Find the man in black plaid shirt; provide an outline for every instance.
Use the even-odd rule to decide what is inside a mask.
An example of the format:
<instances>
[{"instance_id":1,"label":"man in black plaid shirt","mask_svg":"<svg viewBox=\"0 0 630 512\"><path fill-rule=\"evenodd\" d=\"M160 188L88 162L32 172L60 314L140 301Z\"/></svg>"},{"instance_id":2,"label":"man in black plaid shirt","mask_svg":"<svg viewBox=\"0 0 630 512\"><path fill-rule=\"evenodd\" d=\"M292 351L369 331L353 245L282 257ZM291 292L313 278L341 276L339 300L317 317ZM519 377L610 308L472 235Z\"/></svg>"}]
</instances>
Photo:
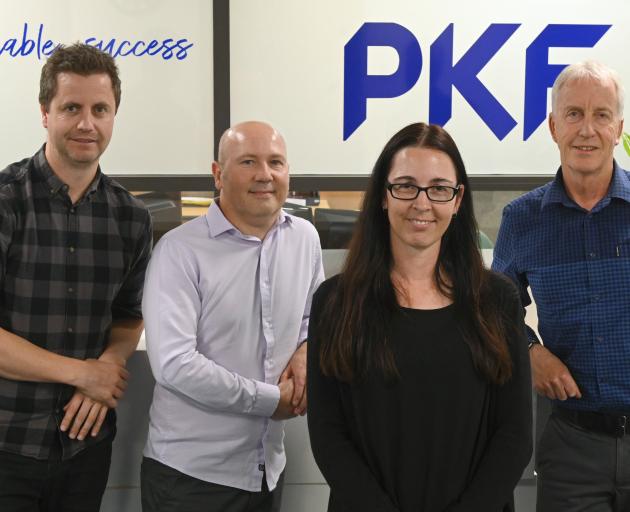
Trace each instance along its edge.
<instances>
[{"instance_id":1,"label":"man in black plaid shirt","mask_svg":"<svg viewBox=\"0 0 630 512\"><path fill-rule=\"evenodd\" d=\"M144 205L99 170L99 159L109 143L120 98L120 79L112 56L82 43L56 49L42 69L39 98L43 125L48 131L46 144L33 156L0 171L0 511L98 511L106 483L115 428L114 410L127 385L126 359L134 352L142 329L141 297L145 271L151 251L151 218Z\"/></svg>"}]
</instances>

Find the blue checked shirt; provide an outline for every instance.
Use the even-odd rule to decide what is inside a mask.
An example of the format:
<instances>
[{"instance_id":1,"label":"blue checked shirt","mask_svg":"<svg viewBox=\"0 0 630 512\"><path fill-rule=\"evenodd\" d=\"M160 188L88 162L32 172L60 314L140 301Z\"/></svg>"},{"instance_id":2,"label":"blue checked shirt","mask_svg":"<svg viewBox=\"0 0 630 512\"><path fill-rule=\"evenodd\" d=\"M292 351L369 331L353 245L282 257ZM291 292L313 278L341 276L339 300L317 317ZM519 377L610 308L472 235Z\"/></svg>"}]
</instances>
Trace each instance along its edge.
<instances>
[{"instance_id":1,"label":"blue checked shirt","mask_svg":"<svg viewBox=\"0 0 630 512\"><path fill-rule=\"evenodd\" d=\"M613 178L607 194L591 211L586 211L566 195L560 169L554 181L524 195L505 207L495 250L492 268L508 275L519 287L523 304L532 303L527 290L529 285L537 307L539 322L538 330L546 347L566 364L582 393L582 399L567 399L566 406L574 409L611 412L630 412L630 174L615 163ZM535 339L535 334L529 329L528 338Z\"/></svg>"}]
</instances>

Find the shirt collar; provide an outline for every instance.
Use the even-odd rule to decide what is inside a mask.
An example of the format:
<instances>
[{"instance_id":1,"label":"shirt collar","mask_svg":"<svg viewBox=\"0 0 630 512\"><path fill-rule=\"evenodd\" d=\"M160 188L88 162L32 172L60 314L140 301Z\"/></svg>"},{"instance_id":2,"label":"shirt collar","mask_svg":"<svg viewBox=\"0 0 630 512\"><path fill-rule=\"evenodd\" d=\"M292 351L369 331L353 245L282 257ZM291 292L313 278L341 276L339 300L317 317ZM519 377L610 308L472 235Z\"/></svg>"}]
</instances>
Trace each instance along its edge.
<instances>
[{"instance_id":1,"label":"shirt collar","mask_svg":"<svg viewBox=\"0 0 630 512\"><path fill-rule=\"evenodd\" d=\"M210 237L215 238L224 233L230 231L244 239L251 240L260 240L256 237L242 234L224 215L219 206L219 199L215 199L208 209L206 216ZM291 222L291 217L288 215L281 209L277 220L272 230L286 222Z\"/></svg>"},{"instance_id":2,"label":"shirt collar","mask_svg":"<svg viewBox=\"0 0 630 512\"><path fill-rule=\"evenodd\" d=\"M573 203L566 193L563 182L562 173L562 169L560 166L556 173L556 175L549 188L545 192L541 204L541 210L553 203L560 203L566 206L570 206Z\"/></svg>"},{"instance_id":3,"label":"shirt collar","mask_svg":"<svg viewBox=\"0 0 630 512\"><path fill-rule=\"evenodd\" d=\"M68 185L63 182L54 172L47 161L45 154L45 150L46 144L44 144L34 157L35 167L44 180L52 197L62 191L67 194L68 189ZM98 188L102 175L99 165L96 175L88 187L83 197L87 198L93 194Z\"/></svg>"},{"instance_id":4,"label":"shirt collar","mask_svg":"<svg viewBox=\"0 0 630 512\"><path fill-rule=\"evenodd\" d=\"M630 180L627 174L620 168L615 160L613 162L613 174L611 183L605 197L600 201L610 202L610 198L618 198L630 203ZM564 185L562 175L562 168L559 167L554 180L544 194L541 204L541 210L547 206L554 203L558 203L568 207L577 207L576 203L567 195Z\"/></svg>"},{"instance_id":5,"label":"shirt collar","mask_svg":"<svg viewBox=\"0 0 630 512\"><path fill-rule=\"evenodd\" d=\"M618 165L616 161L614 161L613 174L613 179L612 179L608 194L611 197L621 199L630 203L630 180L627 173L622 170Z\"/></svg>"}]
</instances>

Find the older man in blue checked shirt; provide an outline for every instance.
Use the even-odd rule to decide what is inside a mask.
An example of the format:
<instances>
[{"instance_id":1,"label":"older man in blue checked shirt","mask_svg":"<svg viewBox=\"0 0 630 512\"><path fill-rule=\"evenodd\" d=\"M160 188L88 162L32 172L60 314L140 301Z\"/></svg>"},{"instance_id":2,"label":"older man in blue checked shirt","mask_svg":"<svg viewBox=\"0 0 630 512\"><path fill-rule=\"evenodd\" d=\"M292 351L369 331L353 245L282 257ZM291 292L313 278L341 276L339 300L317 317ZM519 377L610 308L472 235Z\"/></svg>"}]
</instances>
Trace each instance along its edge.
<instances>
[{"instance_id":1,"label":"older man in blue checked shirt","mask_svg":"<svg viewBox=\"0 0 630 512\"><path fill-rule=\"evenodd\" d=\"M285 463L283 443L283 421L305 411L306 336L312 295L324 277L318 236L311 223L284 213L281 208L288 192L289 170L284 139L274 128L262 122L246 122L229 129L220 140L218 161L213 163L213 173L220 196L205 215L171 231L160 240L148 270L143 310L146 317L147 350L156 383L150 415L149 433L142 469L142 502L144 511L214 510L224 512L268 512L276 500L276 488Z\"/></svg>"},{"instance_id":2,"label":"older man in blue checked shirt","mask_svg":"<svg viewBox=\"0 0 630 512\"><path fill-rule=\"evenodd\" d=\"M561 164L554 181L519 198L505 208L494 256L493 268L510 276L520 288L524 305L531 303L526 287L531 289L537 307L542 344L531 329L528 334L534 387L538 393L553 400L553 411L540 440L537 456L538 489L537 512L629 511L630 505L630 175L614 161L613 152L621 137L623 125L623 90L616 72L598 63L586 62L569 66L558 76L552 90L552 111L548 120L552 137L559 147Z\"/></svg>"}]
</instances>

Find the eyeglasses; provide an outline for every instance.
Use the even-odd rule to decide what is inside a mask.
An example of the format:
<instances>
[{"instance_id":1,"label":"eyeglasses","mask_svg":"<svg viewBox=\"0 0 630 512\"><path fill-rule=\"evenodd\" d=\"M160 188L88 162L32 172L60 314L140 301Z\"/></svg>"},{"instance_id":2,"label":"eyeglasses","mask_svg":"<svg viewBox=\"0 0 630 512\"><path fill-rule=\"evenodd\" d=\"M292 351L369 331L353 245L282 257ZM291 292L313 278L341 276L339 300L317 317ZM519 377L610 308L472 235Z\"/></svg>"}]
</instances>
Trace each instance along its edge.
<instances>
[{"instance_id":1,"label":"eyeglasses","mask_svg":"<svg viewBox=\"0 0 630 512\"><path fill-rule=\"evenodd\" d=\"M386 187L394 198L401 200L415 200L423 190L426 194L428 199L433 202L443 203L448 202L454 199L460 189L460 186L454 187L442 185L435 185L426 187L422 187L407 183L397 184L387 183Z\"/></svg>"}]
</instances>

